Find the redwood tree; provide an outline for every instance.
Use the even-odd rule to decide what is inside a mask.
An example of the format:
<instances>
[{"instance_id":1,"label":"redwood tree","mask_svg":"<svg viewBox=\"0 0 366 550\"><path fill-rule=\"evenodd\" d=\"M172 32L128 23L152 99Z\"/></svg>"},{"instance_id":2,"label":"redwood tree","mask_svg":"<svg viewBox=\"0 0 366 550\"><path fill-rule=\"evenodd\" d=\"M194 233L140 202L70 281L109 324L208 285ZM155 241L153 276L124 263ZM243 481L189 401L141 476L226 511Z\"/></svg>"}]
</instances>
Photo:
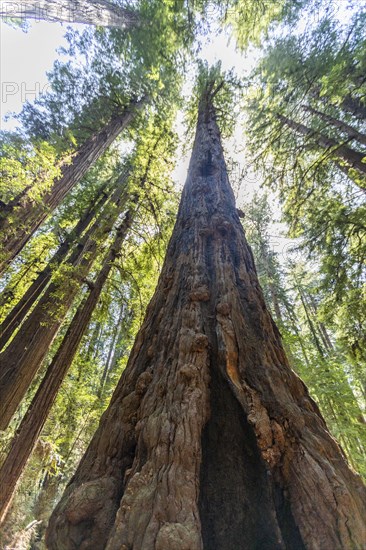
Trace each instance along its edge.
<instances>
[{"instance_id":1,"label":"redwood tree","mask_svg":"<svg viewBox=\"0 0 366 550\"><path fill-rule=\"evenodd\" d=\"M175 227L157 289L137 338L125 371L96 433L74 476L50 520L46 543L50 549L113 549L166 550L285 548L289 549L362 548L365 543L363 521L366 514L362 481L348 466L342 451L329 433L316 405L302 382L289 367L278 331L265 305L252 257L235 206L234 196L229 183L212 100L220 90L212 82L205 87L200 103L197 130L189 171Z\"/></svg>"},{"instance_id":2,"label":"redwood tree","mask_svg":"<svg viewBox=\"0 0 366 550\"><path fill-rule=\"evenodd\" d=\"M98 239L105 239L109 234L126 203L127 195L128 169L121 174L116 184L116 188L107 207L107 211L102 211L83 237L68 259L67 263L72 272L76 269L73 276L70 272L59 280L51 283L10 343L0 355L0 429L5 429L16 409L20 403L46 355L53 340L62 326L67 313L79 291L83 280L87 277L92 266L99 253Z\"/></svg>"},{"instance_id":3,"label":"redwood tree","mask_svg":"<svg viewBox=\"0 0 366 550\"><path fill-rule=\"evenodd\" d=\"M327 136L293 120L283 115L279 114L277 116L281 123L287 126L302 135L310 139L314 139L317 144L328 151L331 157L337 159L346 161L347 165L344 168L345 173L349 175L350 169L355 169L362 173L366 173L366 164L363 160L365 156L363 153L350 148L342 143L338 143L333 139ZM361 189L365 189L365 184L363 180L355 180Z\"/></svg>"},{"instance_id":4,"label":"redwood tree","mask_svg":"<svg viewBox=\"0 0 366 550\"><path fill-rule=\"evenodd\" d=\"M91 205L86 209L73 229L67 236L51 259L42 271L41 270L20 299L10 311L0 325L0 350L2 350L16 329L23 321L33 306L39 298L51 279L53 271L57 269L65 259L73 245L78 242L83 234L95 217L99 209L104 205L108 198L105 184L99 190ZM11 287L8 291L6 288L4 292L0 298L5 301L11 294Z\"/></svg>"},{"instance_id":5,"label":"redwood tree","mask_svg":"<svg viewBox=\"0 0 366 550\"><path fill-rule=\"evenodd\" d=\"M69 192L83 177L126 127L130 124L137 112L147 100L144 98L138 101L132 99L122 112L115 114L105 126L97 133L88 138L82 146L74 153L71 164L65 164L61 170L61 175L44 195L41 202L36 202L27 194L21 197L19 203L11 205L10 209L5 208L5 212L0 218L0 230L4 231L4 237L2 245L0 264L0 274L10 262L23 248L35 232L51 213L58 207Z\"/></svg>"},{"instance_id":6,"label":"redwood tree","mask_svg":"<svg viewBox=\"0 0 366 550\"><path fill-rule=\"evenodd\" d=\"M6 459L0 469L0 485L2 489L0 497L0 524L4 520L18 481L28 459L35 445L57 395L59 389L71 365L83 336L87 328L94 310L97 304L106 281L113 266L114 259L118 256L131 224L131 214L128 210L123 222L117 230L115 239L109 252L104 259L102 268L88 295L78 308L64 337L62 342L49 367L26 414L17 431Z\"/></svg>"}]
</instances>

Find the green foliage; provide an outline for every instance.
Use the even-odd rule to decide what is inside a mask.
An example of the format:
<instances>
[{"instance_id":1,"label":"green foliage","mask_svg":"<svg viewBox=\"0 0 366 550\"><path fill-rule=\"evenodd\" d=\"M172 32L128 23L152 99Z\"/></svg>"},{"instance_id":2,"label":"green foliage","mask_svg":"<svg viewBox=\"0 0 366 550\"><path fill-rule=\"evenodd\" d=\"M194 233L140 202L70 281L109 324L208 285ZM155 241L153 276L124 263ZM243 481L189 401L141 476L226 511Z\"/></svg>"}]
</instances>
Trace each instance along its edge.
<instances>
[{"instance_id":1,"label":"green foliage","mask_svg":"<svg viewBox=\"0 0 366 550\"><path fill-rule=\"evenodd\" d=\"M49 189L55 177L59 175L60 171L56 161L56 153L53 146L44 141L31 143L17 133L3 132L1 134L0 165L1 182L0 189L0 198L1 202L7 204L21 194L24 190L29 189L29 197L34 201L39 202L43 193Z\"/></svg>"},{"instance_id":2,"label":"green foliage","mask_svg":"<svg viewBox=\"0 0 366 550\"><path fill-rule=\"evenodd\" d=\"M362 156L366 152L364 143L365 99L366 90L364 77L365 51L365 6L360 6L345 23L327 12L315 28L310 26L301 33L278 38L269 45L253 76L246 100L248 123L247 142L254 159L253 165L265 185L278 191L283 206L284 218L289 227L289 235L297 239L298 249L315 265L318 272L317 288L322 298L319 304L318 315L335 335L344 355L352 364L354 375L352 379L358 390L365 384L360 373L364 367L364 355L360 350L364 349L366 340L365 323L365 273L366 236L364 194L365 174L352 167L352 161L337 157L339 147L344 145ZM296 123L304 124L311 132L304 134L296 130ZM322 137L333 140L334 146L326 146ZM284 116L291 124L284 123Z\"/></svg>"},{"instance_id":3,"label":"green foliage","mask_svg":"<svg viewBox=\"0 0 366 550\"><path fill-rule=\"evenodd\" d=\"M201 15L202 20L209 26L211 22L215 17L219 19L222 26L228 26L237 40L239 47L245 49L252 45L258 46L267 38L269 34L281 24L293 24L301 15L303 9L308 8L310 4L313 10L318 10L321 3L320 0L274 0L270 1L264 0L193 0L192 5Z\"/></svg>"},{"instance_id":4,"label":"green foliage","mask_svg":"<svg viewBox=\"0 0 366 550\"><path fill-rule=\"evenodd\" d=\"M365 372L366 360L360 354L356 365L349 357L350 343L345 340L325 316L324 311L332 294L322 291L321 280L322 274L298 262L291 261L286 264L281 263L276 253L271 249L270 236L272 217L268 196L264 194L255 196L251 202L244 207L245 211L244 225L249 242L252 246L260 281L266 301L281 331L285 347L292 366L305 382L313 398L317 401L331 431L341 443L351 463L362 475L366 476L364 465L364 455L366 444L366 435L364 419L365 412L364 387L361 373ZM362 327L355 318L353 326L348 318L345 324L349 329L350 336L356 337ZM360 310L364 312L365 308L361 306Z\"/></svg>"},{"instance_id":5,"label":"green foliage","mask_svg":"<svg viewBox=\"0 0 366 550\"><path fill-rule=\"evenodd\" d=\"M86 277L65 261L52 268L52 281L57 284L54 315L60 315L63 300L76 285L77 295L39 375L16 414L9 431L0 438L0 449L3 456L25 411L76 310L100 272L103 259L127 210L132 216L132 227L109 276L82 343L59 393L36 450L26 470L14 506L17 527L24 527L36 514L41 494L50 505L72 475L94 432L121 375L157 282L178 206L178 198L171 177L175 164L177 137L172 130L178 107L182 106L181 86L193 48L198 13L209 14L212 7L218 10L222 22L231 26L242 49L269 39L265 53L246 88L247 144L255 169L267 186L278 191L291 238L310 263L292 262L284 266L270 244L272 214L268 196L256 196L245 208L245 229L253 250L266 301L281 331L292 366L307 383L334 435L340 440L352 464L366 477L362 454L365 448L364 415L366 345L365 236L364 174L336 155L339 143L366 155L365 144L325 118L322 113L363 133L366 108L365 10L361 9L344 25L331 15L332 2L321 8L319 0L277 0L272 2L247 0L180 2L173 0L142 0L135 3L143 24L130 30L92 28L67 31L68 46L49 75L50 90L33 104L27 103L19 117L20 131L1 135L0 167L3 177L0 197L5 206L27 189L29 198L38 202L60 172L60 164L134 98L148 97L149 103L132 124L77 185L13 263L2 282L3 320L64 240L69 238L85 209L94 204L102 188L109 198L122 172L129 171L125 199L118 208L107 202L104 209L96 232L97 252L95 262ZM220 65L199 64L191 101L185 106L190 129L196 125L198 100L204 91L212 98L222 136L231 137L241 105L236 94L244 88L233 72L224 72ZM302 13L319 9L324 16L318 25L300 33L296 25ZM281 116L306 125L312 131L305 136L284 123ZM118 214L113 228L106 233L104 222L112 210ZM318 140L321 134L335 141L337 146L323 147ZM292 36L279 36L278 30L293 30Z\"/></svg>"},{"instance_id":6,"label":"green foliage","mask_svg":"<svg viewBox=\"0 0 366 550\"><path fill-rule=\"evenodd\" d=\"M194 133L194 129L196 125L199 104L206 95L209 95L215 110L216 117L221 133L224 138L229 138L233 134L235 127L238 114L236 96L242 86L240 81L236 76L233 70L224 72L221 66L221 62L217 62L215 65L211 66L206 62L198 61L197 66L197 73L194 86L191 97L185 108L186 122L188 129L188 135L192 137Z\"/></svg>"}]
</instances>

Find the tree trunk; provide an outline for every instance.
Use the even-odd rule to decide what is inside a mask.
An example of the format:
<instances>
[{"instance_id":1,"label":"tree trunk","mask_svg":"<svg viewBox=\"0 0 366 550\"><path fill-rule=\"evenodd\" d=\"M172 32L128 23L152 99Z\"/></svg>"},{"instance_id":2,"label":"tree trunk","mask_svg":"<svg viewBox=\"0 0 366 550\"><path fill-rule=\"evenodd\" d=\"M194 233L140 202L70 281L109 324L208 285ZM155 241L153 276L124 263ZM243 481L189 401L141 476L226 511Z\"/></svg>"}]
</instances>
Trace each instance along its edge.
<instances>
[{"instance_id":1,"label":"tree trunk","mask_svg":"<svg viewBox=\"0 0 366 550\"><path fill-rule=\"evenodd\" d=\"M359 119L365 121L366 119L366 107L359 98L355 98L350 95L346 95L340 104L341 108L345 111L349 113Z\"/></svg>"},{"instance_id":2,"label":"tree trunk","mask_svg":"<svg viewBox=\"0 0 366 550\"><path fill-rule=\"evenodd\" d=\"M1 292L0 299L0 308L1 308L14 298L14 292L18 286L27 275L33 267L37 267L38 263L37 258L34 258L28 262L24 269L20 272L15 281L14 281L4 288L5 289Z\"/></svg>"},{"instance_id":3,"label":"tree trunk","mask_svg":"<svg viewBox=\"0 0 366 550\"><path fill-rule=\"evenodd\" d=\"M317 144L322 148L332 150L331 155L334 158L343 160L347 162L347 166L345 166L343 171L352 179L354 179L350 175L350 169L355 169L364 174L366 174L366 163L362 161L365 155L346 146L338 143L333 139L318 132L302 124L296 122L280 114L279 113L278 117L281 122L302 135L314 139ZM366 190L366 182L360 182L358 178L355 182L361 189Z\"/></svg>"},{"instance_id":4,"label":"tree trunk","mask_svg":"<svg viewBox=\"0 0 366 550\"><path fill-rule=\"evenodd\" d=\"M362 498L363 486L359 478L348 466L341 450L327 431L324 421L302 382L289 367L277 329L266 308L258 281L251 251L245 240L229 182L213 108L208 90L201 101L195 143L177 220L157 288L121 379L88 449L50 520L46 541L50 550L133 550L173 550L320 549L363 548L363 517L366 513Z\"/></svg>"},{"instance_id":5,"label":"tree trunk","mask_svg":"<svg viewBox=\"0 0 366 550\"><path fill-rule=\"evenodd\" d=\"M62 474L59 473L55 475L48 473L46 473L41 486L39 494L33 508L33 516L38 523L36 535L29 549L30 550L44 550L44 546L43 542L45 533L49 516L53 509L58 499L60 493L60 489L64 482Z\"/></svg>"},{"instance_id":6,"label":"tree trunk","mask_svg":"<svg viewBox=\"0 0 366 550\"><path fill-rule=\"evenodd\" d=\"M321 337L324 346L328 353L334 352L334 346L328 333L327 329L324 324L318 320L318 307L313 296L310 292L306 297L307 301L310 302L311 307L313 315L317 323L319 333Z\"/></svg>"},{"instance_id":7,"label":"tree trunk","mask_svg":"<svg viewBox=\"0 0 366 550\"><path fill-rule=\"evenodd\" d=\"M5 19L9 18L42 20L54 22L79 23L108 27L129 28L138 25L138 18L137 13L105 0L24 0L21 2L8 0L1 3L0 17Z\"/></svg>"},{"instance_id":8,"label":"tree trunk","mask_svg":"<svg viewBox=\"0 0 366 550\"><path fill-rule=\"evenodd\" d=\"M85 211L73 230L69 234L59 248L45 268L41 271L17 303L9 313L0 326L0 350L4 348L14 332L23 321L50 281L53 271L59 267L66 257L71 247L81 236L95 217L98 211L104 204L108 198L105 188L107 186L103 186L100 190L99 195L93 202L89 209Z\"/></svg>"},{"instance_id":9,"label":"tree trunk","mask_svg":"<svg viewBox=\"0 0 366 550\"><path fill-rule=\"evenodd\" d=\"M95 163L133 119L137 110L142 107L146 100L143 99L137 102L133 99L122 114L115 115L102 130L88 139L75 154L72 163L63 167L61 177L55 181L50 190L45 195L41 203L36 203L30 200L28 196L13 209L11 223L7 217L0 221L0 227L5 236L2 247L2 260L0 264L0 273L4 270L14 257L18 254L51 212L57 208L68 193L83 177L91 167Z\"/></svg>"},{"instance_id":10,"label":"tree trunk","mask_svg":"<svg viewBox=\"0 0 366 550\"><path fill-rule=\"evenodd\" d=\"M356 129L345 122L337 119L323 112L317 110L310 106L304 106L303 109L317 116L328 123L335 128L339 129L341 131L346 134L349 139L356 140L361 144L366 145L366 135L360 132Z\"/></svg>"},{"instance_id":11,"label":"tree trunk","mask_svg":"<svg viewBox=\"0 0 366 550\"><path fill-rule=\"evenodd\" d=\"M123 318L126 313L126 307L123 302L120 306L119 314L117 323L114 329L111 343L107 359L103 370L97 395L101 398L111 368L115 363L117 355L118 357L117 347L120 340L122 331L123 324Z\"/></svg>"},{"instance_id":12,"label":"tree trunk","mask_svg":"<svg viewBox=\"0 0 366 550\"><path fill-rule=\"evenodd\" d=\"M124 173L119 183L119 187L114 194L114 200L115 206L103 222L103 211L100 217L95 223L95 228L83 239L83 243L69 260L68 264L73 267L77 267L77 278L69 276L58 283L56 281L50 284L47 290L8 346L0 355L0 400L1 406L0 429L5 429L29 387L47 353L52 342L61 327L67 313L80 289L81 282L87 275L98 253L98 247L97 238L102 234L93 230L98 228L104 235L108 235L112 228L125 203L126 198L124 193L127 177Z\"/></svg>"},{"instance_id":13,"label":"tree trunk","mask_svg":"<svg viewBox=\"0 0 366 550\"><path fill-rule=\"evenodd\" d=\"M76 353L81 340L86 330L105 283L112 268L114 260L119 253L131 223L131 218L128 212L124 221L117 231L117 235L110 251L105 258L102 268L88 296L79 307L54 358L51 363L43 380L17 432L8 455L0 471L0 486L2 490L0 496L0 524L4 520L17 484L21 474L39 436L62 383Z\"/></svg>"}]
</instances>

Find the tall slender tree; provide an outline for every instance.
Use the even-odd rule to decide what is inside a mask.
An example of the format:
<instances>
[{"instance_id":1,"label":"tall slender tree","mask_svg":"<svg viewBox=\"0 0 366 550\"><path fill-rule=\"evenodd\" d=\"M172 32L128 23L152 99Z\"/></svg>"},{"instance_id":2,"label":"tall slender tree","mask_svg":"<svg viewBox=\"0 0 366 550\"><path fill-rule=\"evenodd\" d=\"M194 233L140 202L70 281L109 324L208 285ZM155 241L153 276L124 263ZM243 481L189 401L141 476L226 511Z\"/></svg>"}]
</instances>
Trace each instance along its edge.
<instances>
[{"instance_id":1,"label":"tall slender tree","mask_svg":"<svg viewBox=\"0 0 366 550\"><path fill-rule=\"evenodd\" d=\"M344 165L344 170L348 175L352 167L362 173L366 173L366 164L363 160L366 154L352 149L343 143L339 143L326 135L297 122L283 115L277 114L278 117L281 123L287 126L301 135L314 140L319 147L326 149L329 156L344 160L348 164ZM361 189L366 189L366 181L361 179L362 180L355 180Z\"/></svg>"},{"instance_id":2,"label":"tall slender tree","mask_svg":"<svg viewBox=\"0 0 366 550\"><path fill-rule=\"evenodd\" d=\"M78 469L51 518L47 536L49 549L136 548L162 550L173 548L179 550L257 548L362 548L364 541L363 517L365 513L364 488L359 478L348 466L341 450L327 431L324 421L302 382L289 367L277 328L266 308L258 281L252 255L245 238L235 206L234 196L229 183L213 104L225 84L215 84L212 75L202 89L197 129L189 171L175 227L157 289L137 338L126 369L95 435Z\"/></svg>"},{"instance_id":3,"label":"tall slender tree","mask_svg":"<svg viewBox=\"0 0 366 550\"><path fill-rule=\"evenodd\" d=\"M131 224L131 212L127 211L123 222L117 230L117 234L109 252L104 259L101 271L92 286L88 295L78 308L70 324L62 342L53 359L22 422L12 443L11 449L4 463L0 469L0 484L2 488L0 500L0 524L4 520L13 495L20 476L31 453L47 418L54 400L67 372L71 365L82 338L87 328L94 310L97 304L104 285L113 266L113 262L120 251Z\"/></svg>"},{"instance_id":4,"label":"tall slender tree","mask_svg":"<svg viewBox=\"0 0 366 550\"><path fill-rule=\"evenodd\" d=\"M100 209L108 199L107 185L103 185L100 189L92 204L85 211L73 229L67 236L51 259L45 267L32 282L29 287L14 306L0 325L0 350L5 346L17 327L21 324L48 284L54 271L58 268L65 259L73 245L80 240L84 232L92 222ZM4 293L5 297L10 294L5 288Z\"/></svg>"},{"instance_id":5,"label":"tall slender tree","mask_svg":"<svg viewBox=\"0 0 366 550\"><path fill-rule=\"evenodd\" d=\"M4 270L9 263L22 249L43 222L60 204L70 190L81 180L88 170L113 142L116 138L128 125L133 119L137 111L145 103L144 99L137 101L133 99L123 112L116 114L102 130L89 138L73 156L71 164L66 164L61 170L61 175L44 195L41 201L35 202L26 193L17 204L12 204L10 212L5 208L5 213L0 220L0 228L4 233L4 239L2 244L0 270Z\"/></svg>"},{"instance_id":6,"label":"tall slender tree","mask_svg":"<svg viewBox=\"0 0 366 550\"><path fill-rule=\"evenodd\" d=\"M0 425L1 429L5 429L16 409L20 403L47 353L51 344L61 327L67 313L79 291L83 280L87 277L92 266L99 253L98 239L106 239L126 204L128 175L124 171L118 180L106 212L102 211L83 238L80 246L75 249L68 260L69 273L67 277L62 277L50 284L46 291L5 350L0 355L0 398L1 408ZM76 274L71 275L76 268Z\"/></svg>"}]
</instances>

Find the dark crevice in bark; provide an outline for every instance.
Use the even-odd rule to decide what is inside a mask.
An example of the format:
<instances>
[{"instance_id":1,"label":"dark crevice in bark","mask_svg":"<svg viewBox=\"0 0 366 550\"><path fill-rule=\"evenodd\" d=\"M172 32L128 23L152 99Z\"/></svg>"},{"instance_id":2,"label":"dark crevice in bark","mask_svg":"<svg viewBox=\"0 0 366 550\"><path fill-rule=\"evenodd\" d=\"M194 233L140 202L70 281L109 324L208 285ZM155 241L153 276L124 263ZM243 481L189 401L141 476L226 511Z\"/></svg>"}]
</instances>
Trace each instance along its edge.
<instances>
[{"instance_id":1,"label":"dark crevice in bark","mask_svg":"<svg viewBox=\"0 0 366 550\"><path fill-rule=\"evenodd\" d=\"M226 374L226 353L220 346L216 337L216 319L211 315L220 299L219 285L214 258L217 245L214 237L210 235L207 239L205 249L206 272L210 274L209 287L218 291L211 294L211 302L200 306L205 310L203 317L209 321L206 325L207 334L210 345L210 417L202 436L202 459L200 471L200 487L199 506L203 545L204 550L306 550L291 511L290 503L279 486L274 484L273 475L264 463L253 428L249 423L242 406L235 394L235 389ZM253 305L245 287L241 298L251 332L252 342L263 329L257 315L252 310ZM218 228L221 237L226 240L232 261L236 268L240 263L240 258L226 228ZM249 272L255 272L254 258L248 246L247 268ZM260 369L260 359L254 349L253 361L258 363L256 370ZM206 195L205 202L213 212L214 206Z\"/></svg>"},{"instance_id":2,"label":"dark crevice in bark","mask_svg":"<svg viewBox=\"0 0 366 550\"><path fill-rule=\"evenodd\" d=\"M204 431L202 443L202 459L200 479L200 495L199 506L204 550L272 550L283 548L277 537L275 522L270 520L274 515L267 473L259 452L253 431L243 414L241 407L221 373L214 366L211 370L211 382L210 387L211 417Z\"/></svg>"},{"instance_id":3,"label":"dark crevice in bark","mask_svg":"<svg viewBox=\"0 0 366 550\"><path fill-rule=\"evenodd\" d=\"M286 497L282 488L278 484L274 484L273 494L277 515L277 520L279 524L286 549L291 550L306 550L298 528L292 515L290 503Z\"/></svg>"},{"instance_id":4,"label":"dark crevice in bark","mask_svg":"<svg viewBox=\"0 0 366 550\"><path fill-rule=\"evenodd\" d=\"M208 309L205 318L212 321L208 326L210 346L210 417L202 435L202 460L200 472L200 486L199 507L204 550L279 550L283 548L279 535L269 482L268 473L258 447L256 437L239 402L236 397L226 374L226 352L219 346L216 335L216 321L211 314L220 298L212 293L211 304L201 306ZM210 286L217 289L219 283L216 279L215 258L215 239L209 235L206 244L206 257L207 273L210 273Z\"/></svg>"}]
</instances>

